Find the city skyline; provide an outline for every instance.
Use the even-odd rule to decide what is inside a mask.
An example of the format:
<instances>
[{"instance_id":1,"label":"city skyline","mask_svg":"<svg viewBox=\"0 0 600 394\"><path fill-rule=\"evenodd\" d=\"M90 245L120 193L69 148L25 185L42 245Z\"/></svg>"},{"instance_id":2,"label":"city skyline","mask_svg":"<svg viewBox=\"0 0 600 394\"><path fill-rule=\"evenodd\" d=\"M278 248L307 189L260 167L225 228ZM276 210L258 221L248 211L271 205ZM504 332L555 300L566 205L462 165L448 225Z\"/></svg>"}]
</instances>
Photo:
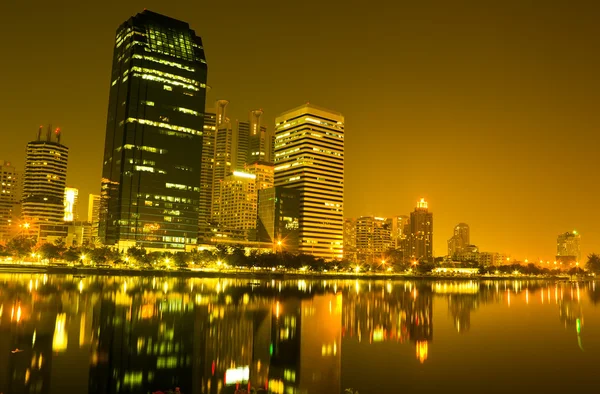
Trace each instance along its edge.
<instances>
[{"instance_id":1,"label":"city skyline","mask_svg":"<svg viewBox=\"0 0 600 394\"><path fill-rule=\"evenodd\" d=\"M345 217L373 215L390 217L410 212L417 198L425 197L436 216L435 255L442 255L455 224L463 221L471 226L474 242L483 250L507 252L522 259L549 258L554 254L556 236L574 228L582 234L582 256L586 256L600 244L600 231L593 226L600 218L592 195L598 159L592 155L592 143L583 144L584 138L592 136L589 124L598 116L593 112L593 79L586 72L597 68L598 54L580 52L592 42L591 12L573 11L562 25L572 26L569 37L583 45L565 48L562 40L554 40L553 61L545 64L545 74L534 73L539 60L550 54L527 27L527 6L509 6L518 15L511 30L495 34L485 29L482 11L476 7L465 14L466 30L450 25L448 42L431 42L416 35L414 43L400 39L404 49L430 49L432 57L416 55L428 69L415 78L419 82L439 83L414 92L416 84L409 84L399 97L392 97L381 81L390 77L388 68L377 60L385 60L387 55L377 55L367 49L367 69L373 73L374 62L383 67L379 80L370 74L354 104L346 99L351 83L338 61L320 63L321 69L311 67L299 74L302 85L284 74L271 72L266 62L260 62L264 77L251 80L248 75L257 70L254 65L242 71L230 56L240 57L235 48L223 49L219 47L247 44L251 37L236 44L236 34L223 34L209 17L196 17L188 5L182 8L134 4L118 8L109 2L98 21L79 17L92 25L91 38L99 49L92 52L71 35L81 9L74 7L67 14L66 30L44 31L40 46L47 40L61 41L66 48L77 48L95 61L78 72L81 63L71 62L67 50L49 51L16 39L8 45L21 46L36 57L49 58L47 76L39 73L32 81L8 80L7 90L14 91L0 111L6 111L11 138L0 150L0 157L23 169L23 148L39 123L51 122L65 129L65 143L70 149L68 184L80 189L81 196L99 192L98 182L102 154L95 144L103 144L109 77L107 70L116 26L145 7L187 21L204 39L211 68L209 103L218 97L228 97L238 112L264 107L266 128L274 129L274 115L308 100L344 113L348 124L345 190ZM467 39L465 46L453 47L450 38L463 38L469 28L484 32L492 40L508 34L508 45L501 47L498 58L484 50L484 39ZM545 26L564 14L554 4L538 15L537 29L559 36L562 29ZM310 36L310 43L318 53L334 43L345 49L344 36L328 31L333 37ZM57 96L54 104L24 96L19 89L10 89L16 82L33 86L22 91L48 91ZM286 35L280 39L263 40L264 51L252 49L254 56L265 56L285 38L298 46L300 36ZM394 126L373 131L372 116L363 116L374 107L365 107L365 101L383 102L378 124ZM80 78L90 102L75 103L66 86L78 91ZM472 67L493 65L492 70L472 78L459 66ZM576 65L580 76L574 84L557 75L570 69ZM23 67L28 55L4 66L11 75ZM492 18L491 26L508 27L508 11ZM522 56L519 67L501 56L526 54L532 51L542 57ZM316 89L329 78L339 93ZM30 16L22 10L14 9L15 15L6 26ZM568 176L570 188L559 188L555 180ZM519 46L516 42L519 31L532 40ZM523 99L513 96L522 82L526 82ZM450 61L445 68L434 69L434 59ZM415 73L416 60L403 66L408 73ZM431 15L431 22L443 17L443 7ZM476 52L490 57L478 64L473 56ZM455 108L447 100L454 94L461 94ZM403 33L419 33L424 26L412 26ZM447 51L458 50L455 58L446 53L443 43L450 45ZM44 26L33 21L32 34ZM401 118L414 109L420 116ZM485 82L480 89L474 86L480 76ZM358 15L345 15L349 22L355 21ZM417 152L430 149L426 159ZM432 32L433 37L441 39L439 29ZM572 56L557 56L561 49ZM413 17L424 10L411 9ZM325 6L324 16L334 12ZM27 109L27 116L20 116L23 107ZM541 110L560 109L556 114ZM428 70L435 79L425 79ZM396 133L405 139L390 139ZM315 80L302 87L306 78ZM231 117L244 119L243 112ZM51 61L65 56L65 62ZM374 138L360 137L373 132ZM259 27L256 33L268 36ZM436 109L425 111L432 103ZM397 56L390 63L396 66ZM56 72L57 62L62 74Z\"/></svg>"}]
</instances>

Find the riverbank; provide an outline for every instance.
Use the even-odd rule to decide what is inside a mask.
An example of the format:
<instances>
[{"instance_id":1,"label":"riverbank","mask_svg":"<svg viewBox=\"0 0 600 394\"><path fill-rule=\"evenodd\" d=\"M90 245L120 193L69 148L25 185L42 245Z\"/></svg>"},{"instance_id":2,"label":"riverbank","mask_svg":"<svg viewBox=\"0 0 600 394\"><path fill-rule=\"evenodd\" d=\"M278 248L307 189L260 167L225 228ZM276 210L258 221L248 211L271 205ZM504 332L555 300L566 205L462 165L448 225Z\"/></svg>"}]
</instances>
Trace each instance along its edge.
<instances>
[{"instance_id":1,"label":"riverbank","mask_svg":"<svg viewBox=\"0 0 600 394\"><path fill-rule=\"evenodd\" d=\"M308 279L319 280L319 279L354 280L358 279L365 280L488 280L525 280L574 281L583 282L596 280L594 277L545 276L509 275L450 275L428 274L396 273L355 273L290 271L246 270L175 270L104 268L33 265L1 264L0 273L43 274L48 274L82 276L133 276L158 277L207 278L275 279L280 280Z\"/></svg>"}]
</instances>

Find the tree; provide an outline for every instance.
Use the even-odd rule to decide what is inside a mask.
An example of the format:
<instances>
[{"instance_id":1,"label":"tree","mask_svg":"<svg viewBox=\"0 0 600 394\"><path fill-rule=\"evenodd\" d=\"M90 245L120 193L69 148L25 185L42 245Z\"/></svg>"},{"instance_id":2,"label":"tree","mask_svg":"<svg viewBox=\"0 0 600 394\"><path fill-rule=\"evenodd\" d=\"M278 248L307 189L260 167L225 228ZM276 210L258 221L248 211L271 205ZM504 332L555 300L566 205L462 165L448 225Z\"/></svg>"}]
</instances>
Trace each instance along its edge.
<instances>
[{"instance_id":1,"label":"tree","mask_svg":"<svg viewBox=\"0 0 600 394\"><path fill-rule=\"evenodd\" d=\"M176 266L182 268L187 267L189 262L191 261L191 256L189 253L181 252L177 252L173 257Z\"/></svg>"},{"instance_id":2,"label":"tree","mask_svg":"<svg viewBox=\"0 0 600 394\"><path fill-rule=\"evenodd\" d=\"M58 246L54 244L48 243L43 243L38 250L38 251L43 259L51 259L49 260L60 258L61 256L61 248Z\"/></svg>"},{"instance_id":3,"label":"tree","mask_svg":"<svg viewBox=\"0 0 600 394\"><path fill-rule=\"evenodd\" d=\"M593 253L588 256L588 260L586 264L586 269L591 272L596 274L600 272L600 255Z\"/></svg>"},{"instance_id":4,"label":"tree","mask_svg":"<svg viewBox=\"0 0 600 394\"><path fill-rule=\"evenodd\" d=\"M6 247L6 251L11 254L11 255L20 259L30 254L34 245L34 241L29 238L24 236L20 236L12 239L7 243Z\"/></svg>"}]
</instances>

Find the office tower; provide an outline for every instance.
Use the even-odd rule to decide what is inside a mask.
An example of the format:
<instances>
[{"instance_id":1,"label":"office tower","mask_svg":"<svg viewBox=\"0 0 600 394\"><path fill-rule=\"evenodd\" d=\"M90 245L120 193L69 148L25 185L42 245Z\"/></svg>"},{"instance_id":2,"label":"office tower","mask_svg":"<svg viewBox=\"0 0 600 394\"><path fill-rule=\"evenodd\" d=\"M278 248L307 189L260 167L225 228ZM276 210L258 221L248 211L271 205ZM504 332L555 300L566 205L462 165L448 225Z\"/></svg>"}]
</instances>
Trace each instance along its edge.
<instances>
[{"instance_id":1,"label":"office tower","mask_svg":"<svg viewBox=\"0 0 600 394\"><path fill-rule=\"evenodd\" d=\"M344 221L343 239L343 243L344 259L351 262L357 262L356 235L356 220L352 218L345 218Z\"/></svg>"},{"instance_id":2,"label":"office tower","mask_svg":"<svg viewBox=\"0 0 600 394\"><path fill-rule=\"evenodd\" d=\"M417 204L417 206L414 211L410 214L410 258L417 259L433 260L433 214L428 211L428 203L422 198Z\"/></svg>"},{"instance_id":3,"label":"office tower","mask_svg":"<svg viewBox=\"0 0 600 394\"><path fill-rule=\"evenodd\" d=\"M403 245L408 236L407 226L409 222L409 217L405 215L401 215L392 218L392 235L393 247L398 250L403 250Z\"/></svg>"},{"instance_id":4,"label":"office tower","mask_svg":"<svg viewBox=\"0 0 600 394\"><path fill-rule=\"evenodd\" d=\"M42 134L42 127L40 127L36 140L27 144L22 201L22 220L29 225L30 234L37 234L41 225L58 225L64 223L64 197L67 171L68 153L68 148L60 143L61 135L60 129L52 130L48 127L45 138Z\"/></svg>"},{"instance_id":5,"label":"office tower","mask_svg":"<svg viewBox=\"0 0 600 394\"><path fill-rule=\"evenodd\" d=\"M355 224L356 244L357 257L359 262L374 264L379 264L383 259L384 254L392 247L392 220L388 219L370 216L362 216L357 219Z\"/></svg>"},{"instance_id":6,"label":"office tower","mask_svg":"<svg viewBox=\"0 0 600 394\"><path fill-rule=\"evenodd\" d=\"M233 152L233 166L235 170L242 171L247 161L249 150L249 146L250 124L248 121L241 121L237 120L235 129L233 135L233 142L232 146Z\"/></svg>"},{"instance_id":7,"label":"office tower","mask_svg":"<svg viewBox=\"0 0 600 394\"><path fill-rule=\"evenodd\" d=\"M211 220L216 223L220 223L221 207L221 184L223 180L233 172L234 168L232 164L233 154L232 155L233 139L233 131L229 120L225 119L222 123L217 126L217 131L215 139L215 149L213 170L212 191L212 203Z\"/></svg>"},{"instance_id":8,"label":"office tower","mask_svg":"<svg viewBox=\"0 0 600 394\"><path fill-rule=\"evenodd\" d=\"M468 245L470 245L470 230L468 225L464 223L460 223L455 226L453 235L448 241L448 256L452 257L459 256L464 253Z\"/></svg>"},{"instance_id":9,"label":"office tower","mask_svg":"<svg viewBox=\"0 0 600 394\"><path fill-rule=\"evenodd\" d=\"M243 230L247 234L256 229L257 205L256 175L236 171L232 174L227 176L220 182L220 208L219 225L225 229Z\"/></svg>"},{"instance_id":10,"label":"office tower","mask_svg":"<svg viewBox=\"0 0 600 394\"><path fill-rule=\"evenodd\" d=\"M272 164L263 162L253 162L255 163L245 165L244 172L252 174L256 176L256 186L257 190L261 190L274 187L274 167Z\"/></svg>"},{"instance_id":11,"label":"office tower","mask_svg":"<svg viewBox=\"0 0 600 394\"><path fill-rule=\"evenodd\" d=\"M78 209L78 189L76 188L66 187L64 193L64 221L71 222L79 220Z\"/></svg>"},{"instance_id":12,"label":"office tower","mask_svg":"<svg viewBox=\"0 0 600 394\"><path fill-rule=\"evenodd\" d=\"M90 236L93 241L98 237L98 231L100 216L100 195L93 194L89 194L88 201L88 213L87 220L91 225Z\"/></svg>"},{"instance_id":13,"label":"office tower","mask_svg":"<svg viewBox=\"0 0 600 394\"><path fill-rule=\"evenodd\" d=\"M206 243L210 237L210 227L212 207L212 202L214 161L217 124L216 107L213 111L206 111L204 115L202 155L200 178L199 220L199 240Z\"/></svg>"},{"instance_id":14,"label":"office tower","mask_svg":"<svg viewBox=\"0 0 600 394\"><path fill-rule=\"evenodd\" d=\"M258 241L263 242L272 243L275 250L297 253L299 245L299 227L300 205L300 195L298 190L278 187L258 190L258 220L257 229Z\"/></svg>"},{"instance_id":15,"label":"office tower","mask_svg":"<svg viewBox=\"0 0 600 394\"><path fill-rule=\"evenodd\" d=\"M580 247L581 235L576 231L568 232L561 234L557 238L557 250L556 261L572 264L578 262L582 263L581 260L581 252Z\"/></svg>"},{"instance_id":16,"label":"office tower","mask_svg":"<svg viewBox=\"0 0 600 394\"><path fill-rule=\"evenodd\" d=\"M5 242L17 233L18 225L18 219L19 203L21 196L21 184L20 180L21 176L14 166L9 162L0 159L0 181L1 185L0 202L0 242Z\"/></svg>"},{"instance_id":17,"label":"office tower","mask_svg":"<svg viewBox=\"0 0 600 394\"><path fill-rule=\"evenodd\" d=\"M121 24L117 31L114 50L104 157L100 235L106 245L117 245L121 248L137 245L152 249L183 250L187 245L196 243L198 233L202 143L207 67L201 38L184 22L145 10Z\"/></svg>"},{"instance_id":18,"label":"office tower","mask_svg":"<svg viewBox=\"0 0 600 394\"><path fill-rule=\"evenodd\" d=\"M330 260L343 257L343 207L344 185L344 118L341 114L309 104L306 104L283 113L276 118L275 173L275 186L297 189L300 193L299 252Z\"/></svg>"}]
</instances>

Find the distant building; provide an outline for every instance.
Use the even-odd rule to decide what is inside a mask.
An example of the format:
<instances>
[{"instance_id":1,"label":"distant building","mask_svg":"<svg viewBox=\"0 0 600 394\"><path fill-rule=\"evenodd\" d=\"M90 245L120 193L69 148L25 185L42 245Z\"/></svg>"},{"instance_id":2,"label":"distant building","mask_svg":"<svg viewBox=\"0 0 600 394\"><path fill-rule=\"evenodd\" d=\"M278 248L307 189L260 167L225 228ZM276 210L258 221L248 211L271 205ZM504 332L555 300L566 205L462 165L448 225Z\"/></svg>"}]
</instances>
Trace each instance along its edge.
<instances>
[{"instance_id":1,"label":"distant building","mask_svg":"<svg viewBox=\"0 0 600 394\"><path fill-rule=\"evenodd\" d=\"M91 226L90 231L91 238L94 240L98 237L98 231L100 216L100 195L93 194L89 194L88 205L88 215L87 219Z\"/></svg>"},{"instance_id":2,"label":"distant building","mask_svg":"<svg viewBox=\"0 0 600 394\"><path fill-rule=\"evenodd\" d=\"M79 220L78 209L78 196L79 190L76 188L66 187L64 193L64 222L71 222Z\"/></svg>"},{"instance_id":3,"label":"distant building","mask_svg":"<svg viewBox=\"0 0 600 394\"><path fill-rule=\"evenodd\" d=\"M274 167L272 164L265 162L252 162L254 163L244 165L244 172L255 175L256 179L256 190L262 190L274 187Z\"/></svg>"},{"instance_id":4,"label":"distant building","mask_svg":"<svg viewBox=\"0 0 600 394\"><path fill-rule=\"evenodd\" d=\"M410 257L413 259L420 259L433 260L433 213L428 211L428 203L422 198L418 203L416 208L410 215Z\"/></svg>"},{"instance_id":5,"label":"distant building","mask_svg":"<svg viewBox=\"0 0 600 394\"><path fill-rule=\"evenodd\" d=\"M199 214L199 218L198 229L200 242L208 242L211 236L212 206L215 150L217 126L217 108L220 106L218 101L214 110L204 112L203 137L200 177ZM223 100L225 107L228 102Z\"/></svg>"},{"instance_id":6,"label":"distant building","mask_svg":"<svg viewBox=\"0 0 600 394\"><path fill-rule=\"evenodd\" d=\"M395 249L402 250L406 240L410 233L409 221L409 217L405 215L401 215L392 218L392 234L393 246Z\"/></svg>"},{"instance_id":7,"label":"distant building","mask_svg":"<svg viewBox=\"0 0 600 394\"><path fill-rule=\"evenodd\" d=\"M200 187L202 161L207 64L201 38L186 23L145 9L121 24L116 33L113 56L102 175L102 202L99 234L106 245L115 245L122 249L132 246L142 246L148 250L161 251L182 251L197 243L198 235Z\"/></svg>"},{"instance_id":8,"label":"distant building","mask_svg":"<svg viewBox=\"0 0 600 394\"><path fill-rule=\"evenodd\" d=\"M64 199L67 173L68 153L68 148L61 143L61 134L60 129L52 130L49 126L46 135L42 137L42 127L39 128L37 139L27 144L22 200L22 217L24 222L28 224L31 236L37 233L42 225L60 225L64 223Z\"/></svg>"},{"instance_id":9,"label":"distant building","mask_svg":"<svg viewBox=\"0 0 600 394\"><path fill-rule=\"evenodd\" d=\"M299 191L295 189L281 188L273 188L259 190L258 195L258 225L257 232L259 241L273 244L273 249L293 253L298 252L299 244L300 197Z\"/></svg>"},{"instance_id":10,"label":"distant building","mask_svg":"<svg viewBox=\"0 0 600 394\"><path fill-rule=\"evenodd\" d=\"M582 261L581 260L581 248L580 250L581 236L576 230L572 232L568 232L561 234L557 237L557 250L556 261L570 264Z\"/></svg>"},{"instance_id":11,"label":"distant building","mask_svg":"<svg viewBox=\"0 0 600 394\"><path fill-rule=\"evenodd\" d=\"M453 235L448 241L448 256L453 257L459 256L465 252L465 248L470 244L470 230L468 225L464 223L460 223L455 226Z\"/></svg>"},{"instance_id":12,"label":"distant building","mask_svg":"<svg viewBox=\"0 0 600 394\"><path fill-rule=\"evenodd\" d=\"M392 231L392 220L373 216L363 216L356 219L356 242L357 260L362 263L375 264L382 262L384 254L393 246Z\"/></svg>"},{"instance_id":13,"label":"distant building","mask_svg":"<svg viewBox=\"0 0 600 394\"><path fill-rule=\"evenodd\" d=\"M229 120L226 117L223 122L218 125L215 141L215 148L212 183L212 208L211 221L215 223L221 223L220 215L222 211L221 206L221 182L234 171L233 158L233 131Z\"/></svg>"},{"instance_id":14,"label":"distant building","mask_svg":"<svg viewBox=\"0 0 600 394\"><path fill-rule=\"evenodd\" d=\"M232 175L226 176L220 183L220 203L219 226L225 229L238 230L246 232L246 240L256 238L251 235L256 231L257 206L256 175L242 172L235 171Z\"/></svg>"},{"instance_id":15,"label":"distant building","mask_svg":"<svg viewBox=\"0 0 600 394\"><path fill-rule=\"evenodd\" d=\"M356 224L356 220L351 218L345 218L344 221L343 246L344 250L344 259L351 262L357 262L357 255Z\"/></svg>"},{"instance_id":16,"label":"distant building","mask_svg":"<svg viewBox=\"0 0 600 394\"><path fill-rule=\"evenodd\" d=\"M3 160L0 160L0 238L0 242L5 242L17 234L19 223L18 219L19 211L19 204L21 197L21 175L11 163Z\"/></svg>"},{"instance_id":17,"label":"distant building","mask_svg":"<svg viewBox=\"0 0 600 394\"><path fill-rule=\"evenodd\" d=\"M283 113L276 118L275 171L275 186L297 189L300 195L299 252L309 254L328 260L343 258L343 215L344 193L344 117L339 113L319 108L309 103Z\"/></svg>"}]
</instances>

